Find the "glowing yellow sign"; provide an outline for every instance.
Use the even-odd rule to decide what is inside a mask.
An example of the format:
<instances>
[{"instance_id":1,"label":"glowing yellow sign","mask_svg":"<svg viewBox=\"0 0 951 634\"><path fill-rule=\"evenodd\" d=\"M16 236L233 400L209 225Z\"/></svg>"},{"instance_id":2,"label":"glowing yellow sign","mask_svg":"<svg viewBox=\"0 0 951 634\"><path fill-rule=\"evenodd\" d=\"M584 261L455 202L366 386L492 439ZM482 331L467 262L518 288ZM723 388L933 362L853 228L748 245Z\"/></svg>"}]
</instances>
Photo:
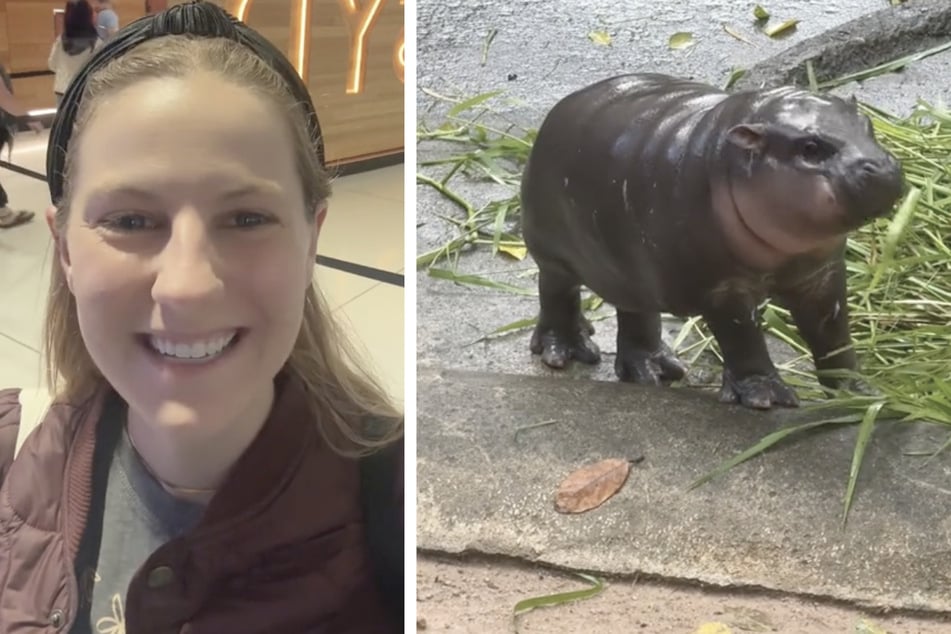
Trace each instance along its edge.
<instances>
[{"instance_id":1,"label":"glowing yellow sign","mask_svg":"<svg viewBox=\"0 0 951 634\"><path fill-rule=\"evenodd\" d=\"M362 11L358 5L357 0L337 0L349 27L351 37L346 92L351 95L363 92L366 69L367 39L386 0L367 0ZM313 0L293 0L290 28L291 35L288 55L300 77L307 79L310 54L310 29ZM405 65L405 37L402 28L393 53L394 72L400 81L404 83ZM244 23L254 0L233 0L237 5L233 12ZM404 0L400 0L400 6L404 5Z\"/></svg>"}]
</instances>

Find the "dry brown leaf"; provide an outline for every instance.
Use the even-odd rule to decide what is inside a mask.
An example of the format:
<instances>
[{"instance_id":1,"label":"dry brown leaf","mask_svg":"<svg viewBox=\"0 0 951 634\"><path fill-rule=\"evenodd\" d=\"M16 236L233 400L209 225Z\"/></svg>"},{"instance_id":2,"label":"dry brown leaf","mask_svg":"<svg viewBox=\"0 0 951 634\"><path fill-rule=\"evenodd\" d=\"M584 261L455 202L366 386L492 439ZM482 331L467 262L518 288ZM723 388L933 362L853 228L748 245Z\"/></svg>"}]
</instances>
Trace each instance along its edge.
<instances>
[{"instance_id":1,"label":"dry brown leaf","mask_svg":"<svg viewBox=\"0 0 951 634\"><path fill-rule=\"evenodd\" d=\"M582 513L598 507L617 492L624 485L630 470L630 461L622 459L607 459L581 468L568 475L561 483L556 494L555 506L557 511L564 513Z\"/></svg>"}]
</instances>

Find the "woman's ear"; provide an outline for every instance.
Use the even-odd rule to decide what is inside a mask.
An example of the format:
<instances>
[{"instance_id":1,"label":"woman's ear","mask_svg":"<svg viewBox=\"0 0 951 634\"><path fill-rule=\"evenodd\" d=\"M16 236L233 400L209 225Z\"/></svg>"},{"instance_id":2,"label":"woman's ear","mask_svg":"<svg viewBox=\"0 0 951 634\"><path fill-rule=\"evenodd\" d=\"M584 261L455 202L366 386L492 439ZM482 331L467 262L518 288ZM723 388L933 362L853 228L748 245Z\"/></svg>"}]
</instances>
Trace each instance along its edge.
<instances>
[{"instance_id":1,"label":"woman's ear","mask_svg":"<svg viewBox=\"0 0 951 634\"><path fill-rule=\"evenodd\" d=\"M315 212L314 220L307 253L309 262L310 270L312 270L316 263L318 239L327 214L327 202L320 203ZM312 278L308 277L308 285L312 284Z\"/></svg>"},{"instance_id":2,"label":"woman's ear","mask_svg":"<svg viewBox=\"0 0 951 634\"><path fill-rule=\"evenodd\" d=\"M68 251L66 244L65 237L58 232L56 225L56 217L57 209L55 205L52 205L46 209L45 214L46 221L52 237L57 258L61 267L70 290L72 291L72 285L71 264Z\"/></svg>"},{"instance_id":3,"label":"woman's ear","mask_svg":"<svg viewBox=\"0 0 951 634\"><path fill-rule=\"evenodd\" d=\"M325 202L320 203L315 212L314 222L313 230L311 234L311 241L309 247L309 253L312 261L316 259L317 244L320 233L327 214L327 203Z\"/></svg>"}]
</instances>

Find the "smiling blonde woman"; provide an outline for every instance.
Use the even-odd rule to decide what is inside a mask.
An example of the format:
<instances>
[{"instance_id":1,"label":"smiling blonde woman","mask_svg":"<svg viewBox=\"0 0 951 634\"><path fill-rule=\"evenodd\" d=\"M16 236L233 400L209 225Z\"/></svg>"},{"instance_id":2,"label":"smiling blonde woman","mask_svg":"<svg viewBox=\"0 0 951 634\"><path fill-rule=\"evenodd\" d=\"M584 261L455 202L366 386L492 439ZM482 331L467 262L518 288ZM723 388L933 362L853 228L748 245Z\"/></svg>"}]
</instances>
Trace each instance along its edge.
<instances>
[{"instance_id":1,"label":"smiling blonde woman","mask_svg":"<svg viewBox=\"0 0 951 634\"><path fill-rule=\"evenodd\" d=\"M71 84L51 133L47 168L54 207L46 214L56 247L46 322L46 354L54 401L38 427L25 438L20 389L0 392L0 632L178 632L201 633L382 632L402 631L402 418L375 383L358 370L313 281L316 249L330 194L317 118L307 91L283 55L258 35L211 3L192 2L133 23L100 49Z\"/></svg>"}]
</instances>

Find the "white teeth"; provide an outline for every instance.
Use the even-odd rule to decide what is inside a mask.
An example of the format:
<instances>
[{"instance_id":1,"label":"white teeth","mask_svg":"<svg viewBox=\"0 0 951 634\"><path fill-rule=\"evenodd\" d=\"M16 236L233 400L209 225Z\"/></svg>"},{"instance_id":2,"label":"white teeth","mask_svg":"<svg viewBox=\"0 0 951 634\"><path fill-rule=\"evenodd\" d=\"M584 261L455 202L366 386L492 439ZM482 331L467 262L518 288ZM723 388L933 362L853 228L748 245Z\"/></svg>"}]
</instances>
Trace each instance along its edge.
<instances>
[{"instance_id":1,"label":"white teeth","mask_svg":"<svg viewBox=\"0 0 951 634\"><path fill-rule=\"evenodd\" d=\"M152 347L164 355L184 359L201 359L214 357L221 353L233 339L236 333L232 332L228 335L207 341L190 344L175 343L152 336L149 340Z\"/></svg>"}]
</instances>

